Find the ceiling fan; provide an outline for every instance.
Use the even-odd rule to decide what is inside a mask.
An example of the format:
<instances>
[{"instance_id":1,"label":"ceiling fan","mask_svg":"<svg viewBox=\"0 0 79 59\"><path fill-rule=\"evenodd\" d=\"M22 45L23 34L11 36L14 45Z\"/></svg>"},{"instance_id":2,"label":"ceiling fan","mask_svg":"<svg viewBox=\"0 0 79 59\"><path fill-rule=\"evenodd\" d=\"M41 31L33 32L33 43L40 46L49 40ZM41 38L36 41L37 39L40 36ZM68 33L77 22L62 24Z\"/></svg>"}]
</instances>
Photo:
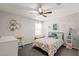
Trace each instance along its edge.
<instances>
[{"instance_id":1,"label":"ceiling fan","mask_svg":"<svg viewBox=\"0 0 79 59\"><path fill-rule=\"evenodd\" d=\"M43 4L39 3L37 9L31 9L32 11L32 13L36 13L43 16L43 17L47 17L48 14L52 14L52 9L54 8L47 9L45 11L42 7L42 5ZM56 3L56 5L61 5L61 3ZM34 11L36 12L33 12Z\"/></svg>"},{"instance_id":2,"label":"ceiling fan","mask_svg":"<svg viewBox=\"0 0 79 59\"><path fill-rule=\"evenodd\" d=\"M45 17L47 17L47 14L52 14L52 11L45 10L42 8L42 4L39 4L38 11L39 14Z\"/></svg>"}]
</instances>

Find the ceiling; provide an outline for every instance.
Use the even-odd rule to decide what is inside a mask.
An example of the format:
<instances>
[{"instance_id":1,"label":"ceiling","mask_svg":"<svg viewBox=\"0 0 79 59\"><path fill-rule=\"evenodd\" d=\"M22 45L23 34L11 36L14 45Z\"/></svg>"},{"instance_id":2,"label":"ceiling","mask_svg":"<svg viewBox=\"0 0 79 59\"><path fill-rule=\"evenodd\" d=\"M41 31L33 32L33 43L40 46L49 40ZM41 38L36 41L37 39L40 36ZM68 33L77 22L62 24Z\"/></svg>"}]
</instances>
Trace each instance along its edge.
<instances>
[{"instance_id":1,"label":"ceiling","mask_svg":"<svg viewBox=\"0 0 79 59\"><path fill-rule=\"evenodd\" d=\"M15 14L20 15L26 17L32 18L38 20L44 21L47 19L42 16L38 15L34 13L31 12L35 12L31 10L36 10L38 7L38 3L0 3L0 11L3 11ZM52 11L53 12L50 16L49 14L47 18L52 17L60 17L72 14L73 13L79 12L79 3L62 3L59 5L56 4L58 3L43 3L41 4L43 9L45 10L48 9L53 8Z\"/></svg>"}]
</instances>

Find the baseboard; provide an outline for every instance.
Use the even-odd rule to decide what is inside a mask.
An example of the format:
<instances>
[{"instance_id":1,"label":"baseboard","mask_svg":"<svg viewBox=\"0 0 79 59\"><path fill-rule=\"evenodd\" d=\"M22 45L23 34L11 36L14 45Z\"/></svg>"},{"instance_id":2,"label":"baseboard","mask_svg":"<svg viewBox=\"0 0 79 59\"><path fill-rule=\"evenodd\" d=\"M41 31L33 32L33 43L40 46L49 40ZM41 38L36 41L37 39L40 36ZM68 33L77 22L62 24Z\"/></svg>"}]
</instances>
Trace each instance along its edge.
<instances>
[{"instance_id":1,"label":"baseboard","mask_svg":"<svg viewBox=\"0 0 79 59\"><path fill-rule=\"evenodd\" d=\"M79 50L79 49L72 47L72 49ZM66 45L62 45L65 47L66 47Z\"/></svg>"},{"instance_id":2,"label":"baseboard","mask_svg":"<svg viewBox=\"0 0 79 59\"><path fill-rule=\"evenodd\" d=\"M33 42L24 44L25 45L33 44L31 43Z\"/></svg>"}]
</instances>

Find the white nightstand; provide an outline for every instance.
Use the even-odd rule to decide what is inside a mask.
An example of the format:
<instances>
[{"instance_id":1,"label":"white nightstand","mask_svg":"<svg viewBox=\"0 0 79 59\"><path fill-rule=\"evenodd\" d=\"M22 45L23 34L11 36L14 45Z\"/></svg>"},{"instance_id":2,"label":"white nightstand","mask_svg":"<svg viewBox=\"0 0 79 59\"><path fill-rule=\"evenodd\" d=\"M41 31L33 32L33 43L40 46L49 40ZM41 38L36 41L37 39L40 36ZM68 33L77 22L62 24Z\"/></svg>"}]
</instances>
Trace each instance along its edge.
<instances>
[{"instance_id":1,"label":"white nightstand","mask_svg":"<svg viewBox=\"0 0 79 59\"><path fill-rule=\"evenodd\" d=\"M71 49L72 49L72 39L68 39L67 41L66 39L66 48Z\"/></svg>"},{"instance_id":2,"label":"white nightstand","mask_svg":"<svg viewBox=\"0 0 79 59\"><path fill-rule=\"evenodd\" d=\"M16 38L17 40L18 38L18 45L19 47L23 47L23 37L25 37L21 35L17 35Z\"/></svg>"}]
</instances>

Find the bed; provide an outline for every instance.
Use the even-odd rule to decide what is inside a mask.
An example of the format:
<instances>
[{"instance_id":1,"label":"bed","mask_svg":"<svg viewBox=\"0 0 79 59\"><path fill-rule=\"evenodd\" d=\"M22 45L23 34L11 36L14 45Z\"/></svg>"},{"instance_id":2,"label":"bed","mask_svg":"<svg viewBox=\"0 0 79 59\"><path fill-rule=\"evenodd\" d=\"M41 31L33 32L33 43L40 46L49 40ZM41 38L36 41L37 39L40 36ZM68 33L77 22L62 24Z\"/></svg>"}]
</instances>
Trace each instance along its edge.
<instances>
[{"instance_id":1,"label":"bed","mask_svg":"<svg viewBox=\"0 0 79 59\"><path fill-rule=\"evenodd\" d=\"M52 32L48 33L48 36L40 38L33 40L33 45L31 46L41 48L43 50L47 52L49 56L54 56L54 55L57 51L64 43L64 36L63 32Z\"/></svg>"}]
</instances>

